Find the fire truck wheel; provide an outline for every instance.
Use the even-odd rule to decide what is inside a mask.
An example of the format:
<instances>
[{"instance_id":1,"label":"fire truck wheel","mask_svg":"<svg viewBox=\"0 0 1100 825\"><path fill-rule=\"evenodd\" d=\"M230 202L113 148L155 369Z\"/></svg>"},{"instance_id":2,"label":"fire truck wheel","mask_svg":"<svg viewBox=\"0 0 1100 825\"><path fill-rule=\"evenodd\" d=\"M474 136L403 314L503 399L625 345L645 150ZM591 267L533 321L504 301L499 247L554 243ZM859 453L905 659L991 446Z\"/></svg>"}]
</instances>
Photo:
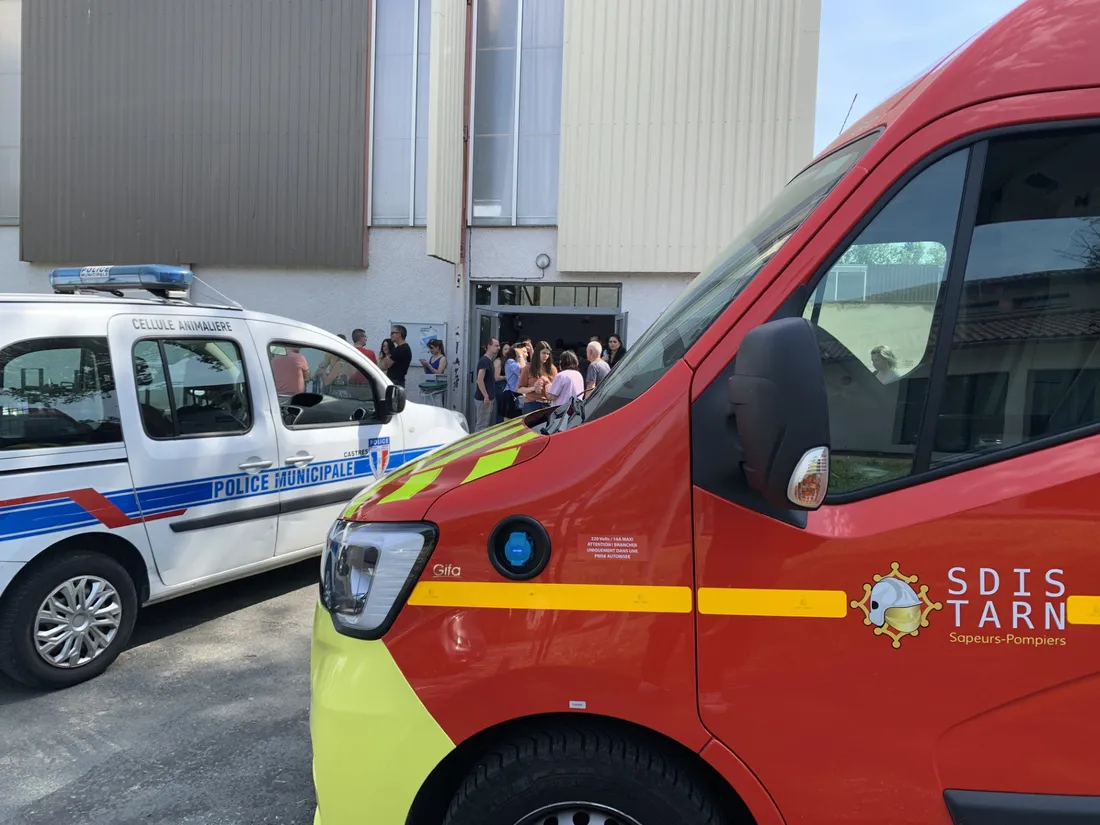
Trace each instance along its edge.
<instances>
[{"instance_id":1,"label":"fire truck wheel","mask_svg":"<svg viewBox=\"0 0 1100 825\"><path fill-rule=\"evenodd\" d=\"M728 825L729 821L720 808L709 785L687 763L651 739L626 736L596 728L539 731L501 742L478 761L452 800L444 825L691 825Z\"/></svg>"},{"instance_id":2,"label":"fire truck wheel","mask_svg":"<svg viewBox=\"0 0 1100 825\"><path fill-rule=\"evenodd\" d=\"M114 559L93 551L80 550L52 558L45 564L29 570L8 589L0 605L0 670L16 681L35 688L54 689L69 687L99 675L112 663L127 644L135 623L138 601L135 585L126 570Z\"/></svg>"}]
</instances>

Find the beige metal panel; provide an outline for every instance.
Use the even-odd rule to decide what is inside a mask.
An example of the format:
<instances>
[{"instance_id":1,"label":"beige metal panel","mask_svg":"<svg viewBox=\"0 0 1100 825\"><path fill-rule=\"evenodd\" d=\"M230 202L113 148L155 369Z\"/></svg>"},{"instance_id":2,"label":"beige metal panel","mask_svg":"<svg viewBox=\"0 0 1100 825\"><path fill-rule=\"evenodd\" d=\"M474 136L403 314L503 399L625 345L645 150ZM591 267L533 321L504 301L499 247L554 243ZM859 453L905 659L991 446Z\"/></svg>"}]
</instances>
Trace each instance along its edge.
<instances>
[{"instance_id":1,"label":"beige metal panel","mask_svg":"<svg viewBox=\"0 0 1100 825\"><path fill-rule=\"evenodd\" d=\"M821 0L566 0L558 253L560 270L591 272L697 272L757 214L779 188L812 157Z\"/></svg>"},{"instance_id":2,"label":"beige metal panel","mask_svg":"<svg viewBox=\"0 0 1100 825\"><path fill-rule=\"evenodd\" d=\"M464 158L463 125L466 53L466 0L432 0L430 75L429 80L427 232L427 254L457 264L461 250Z\"/></svg>"}]
</instances>

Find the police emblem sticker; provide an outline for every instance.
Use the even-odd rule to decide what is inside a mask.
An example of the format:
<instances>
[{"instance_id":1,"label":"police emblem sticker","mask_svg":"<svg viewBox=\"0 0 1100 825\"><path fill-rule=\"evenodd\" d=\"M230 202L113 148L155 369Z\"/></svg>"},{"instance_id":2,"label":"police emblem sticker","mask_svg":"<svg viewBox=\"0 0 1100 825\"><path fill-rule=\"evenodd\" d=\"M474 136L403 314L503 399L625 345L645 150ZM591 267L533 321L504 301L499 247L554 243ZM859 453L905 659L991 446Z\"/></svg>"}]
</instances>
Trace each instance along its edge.
<instances>
[{"instance_id":1,"label":"police emblem sticker","mask_svg":"<svg viewBox=\"0 0 1100 825\"><path fill-rule=\"evenodd\" d=\"M380 479L386 472L388 468L390 455L390 437L375 437L368 440L368 457L371 471L376 479Z\"/></svg>"},{"instance_id":2,"label":"police emblem sticker","mask_svg":"<svg viewBox=\"0 0 1100 825\"><path fill-rule=\"evenodd\" d=\"M920 585L919 590L913 589L919 576L901 573L899 563L893 562L889 573L885 575L874 574L873 582L863 584L863 599L850 601L850 608L862 610L865 625L874 627L874 635L887 635L891 640L893 649L900 648L903 639L909 636L918 637L921 628L929 627L928 614L942 609L942 603L930 601L927 585Z\"/></svg>"}]
</instances>

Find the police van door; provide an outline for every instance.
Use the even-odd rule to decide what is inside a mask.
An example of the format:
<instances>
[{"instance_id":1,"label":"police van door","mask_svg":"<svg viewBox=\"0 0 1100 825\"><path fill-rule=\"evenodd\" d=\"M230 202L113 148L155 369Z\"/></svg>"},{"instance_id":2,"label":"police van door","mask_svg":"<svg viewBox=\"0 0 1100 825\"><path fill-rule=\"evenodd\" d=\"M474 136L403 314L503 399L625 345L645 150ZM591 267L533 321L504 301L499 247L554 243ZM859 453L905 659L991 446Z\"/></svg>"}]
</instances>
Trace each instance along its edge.
<instances>
[{"instance_id":1,"label":"police van door","mask_svg":"<svg viewBox=\"0 0 1100 825\"><path fill-rule=\"evenodd\" d=\"M380 371L372 370L366 359L334 345L331 338L295 326L256 321L250 324L258 346L266 351L265 380L270 406L280 411L277 425L278 459L275 477L280 493L280 515L276 554L314 551L320 548L332 523L353 496L389 469L404 447L399 416L384 422L379 415L385 387Z\"/></svg>"},{"instance_id":2,"label":"police van door","mask_svg":"<svg viewBox=\"0 0 1100 825\"><path fill-rule=\"evenodd\" d=\"M160 578L170 587L272 559L275 547L278 501L272 478L277 459L274 423L265 397L264 365L242 319L219 315L152 309L145 313L114 316L109 325L109 339L116 370L121 419L133 479Z\"/></svg>"}]
</instances>

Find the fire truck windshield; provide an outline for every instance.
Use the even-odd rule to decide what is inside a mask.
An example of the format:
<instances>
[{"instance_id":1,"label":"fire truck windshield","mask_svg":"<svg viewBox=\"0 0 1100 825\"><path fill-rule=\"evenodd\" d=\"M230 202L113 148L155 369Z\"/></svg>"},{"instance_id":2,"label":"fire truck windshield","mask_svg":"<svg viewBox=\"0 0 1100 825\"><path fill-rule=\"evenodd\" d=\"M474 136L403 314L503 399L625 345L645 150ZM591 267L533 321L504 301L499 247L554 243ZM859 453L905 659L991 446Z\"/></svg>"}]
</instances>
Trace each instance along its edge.
<instances>
[{"instance_id":1,"label":"fire truck windshield","mask_svg":"<svg viewBox=\"0 0 1100 825\"><path fill-rule=\"evenodd\" d=\"M758 274L879 136L876 131L850 143L819 160L793 179L744 230L678 297L627 352L623 359L585 402L585 419L590 420L622 407L651 387L691 346Z\"/></svg>"}]
</instances>

